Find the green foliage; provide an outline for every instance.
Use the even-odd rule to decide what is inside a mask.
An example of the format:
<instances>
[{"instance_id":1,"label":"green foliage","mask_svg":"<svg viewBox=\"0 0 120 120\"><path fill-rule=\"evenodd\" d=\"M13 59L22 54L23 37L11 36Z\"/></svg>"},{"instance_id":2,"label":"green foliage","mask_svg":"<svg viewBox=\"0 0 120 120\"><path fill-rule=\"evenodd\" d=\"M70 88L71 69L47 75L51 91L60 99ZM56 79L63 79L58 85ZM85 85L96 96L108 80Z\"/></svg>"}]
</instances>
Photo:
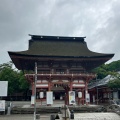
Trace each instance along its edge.
<instances>
[{"instance_id":1,"label":"green foliage","mask_svg":"<svg viewBox=\"0 0 120 120\"><path fill-rule=\"evenodd\" d=\"M27 81L24 76L24 74L20 71L15 70L11 67L13 66L12 62L8 62L10 63L5 63L0 65L0 80L3 81L8 81L8 94L12 94L18 92L24 92L28 89L29 85L27 82Z\"/></svg>"},{"instance_id":2,"label":"green foliage","mask_svg":"<svg viewBox=\"0 0 120 120\"><path fill-rule=\"evenodd\" d=\"M120 88L120 79L116 79L114 80L109 82L108 85L109 88Z\"/></svg>"},{"instance_id":3,"label":"green foliage","mask_svg":"<svg viewBox=\"0 0 120 120\"><path fill-rule=\"evenodd\" d=\"M113 63L108 64L108 67L109 71L120 71L120 60L116 61L111 62Z\"/></svg>"},{"instance_id":4,"label":"green foliage","mask_svg":"<svg viewBox=\"0 0 120 120\"><path fill-rule=\"evenodd\" d=\"M13 63L11 61L7 63L0 64L0 72L4 71L2 70L6 68L10 68L11 70Z\"/></svg>"},{"instance_id":5,"label":"green foliage","mask_svg":"<svg viewBox=\"0 0 120 120\"><path fill-rule=\"evenodd\" d=\"M22 71L20 71L19 74L19 84L20 82L19 87L20 91L24 91L28 89L29 89L29 85L26 79L25 78L25 77Z\"/></svg>"},{"instance_id":6,"label":"green foliage","mask_svg":"<svg viewBox=\"0 0 120 120\"><path fill-rule=\"evenodd\" d=\"M116 79L109 81L111 82L107 82L109 83L107 84L109 88L120 88L120 74L116 72L119 71L120 71L120 60L116 61L115 61L109 64L104 64L101 66L95 69L94 72L97 73L99 79L102 79L108 75L110 75L114 78Z\"/></svg>"},{"instance_id":7,"label":"green foliage","mask_svg":"<svg viewBox=\"0 0 120 120\"><path fill-rule=\"evenodd\" d=\"M108 87L111 88L120 88L120 74L115 72L111 72L111 76L115 79L108 82Z\"/></svg>"},{"instance_id":8,"label":"green foliage","mask_svg":"<svg viewBox=\"0 0 120 120\"><path fill-rule=\"evenodd\" d=\"M108 69L106 65L104 64L99 67L95 69L94 70L94 71L97 75L97 79L102 79L108 75Z\"/></svg>"},{"instance_id":9,"label":"green foliage","mask_svg":"<svg viewBox=\"0 0 120 120\"><path fill-rule=\"evenodd\" d=\"M112 74L117 71L120 71L120 60L116 61L114 61L108 64L104 64L97 68L93 70L98 76L98 79L102 79L107 76L107 75Z\"/></svg>"}]
</instances>

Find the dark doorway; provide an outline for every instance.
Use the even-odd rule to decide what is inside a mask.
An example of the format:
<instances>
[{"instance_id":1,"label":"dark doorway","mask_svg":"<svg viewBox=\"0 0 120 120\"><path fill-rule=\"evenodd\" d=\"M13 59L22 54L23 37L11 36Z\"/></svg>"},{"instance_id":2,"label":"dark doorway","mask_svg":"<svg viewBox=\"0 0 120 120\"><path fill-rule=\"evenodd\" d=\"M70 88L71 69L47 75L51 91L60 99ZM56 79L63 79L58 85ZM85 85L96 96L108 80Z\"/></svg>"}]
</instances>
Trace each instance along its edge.
<instances>
[{"instance_id":1,"label":"dark doorway","mask_svg":"<svg viewBox=\"0 0 120 120\"><path fill-rule=\"evenodd\" d=\"M60 100L60 94L62 93L58 92L54 92L55 100Z\"/></svg>"}]
</instances>

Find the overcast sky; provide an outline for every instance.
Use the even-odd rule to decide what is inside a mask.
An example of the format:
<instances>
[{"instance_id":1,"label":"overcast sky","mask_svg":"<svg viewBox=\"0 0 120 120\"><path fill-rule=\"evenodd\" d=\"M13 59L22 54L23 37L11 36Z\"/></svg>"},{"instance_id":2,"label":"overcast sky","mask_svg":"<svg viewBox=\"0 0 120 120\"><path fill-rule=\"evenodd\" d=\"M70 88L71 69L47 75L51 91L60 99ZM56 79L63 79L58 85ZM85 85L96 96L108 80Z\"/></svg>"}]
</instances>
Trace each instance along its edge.
<instances>
[{"instance_id":1,"label":"overcast sky","mask_svg":"<svg viewBox=\"0 0 120 120\"><path fill-rule=\"evenodd\" d=\"M120 46L119 42L120 38L120 0L0 0L0 64L7 62L11 60L9 56L7 51L20 51L27 50L28 48L28 41L31 37L27 35L29 34L40 35L45 35L68 36L72 36L79 37L86 36L85 42L86 40L88 47L91 51L103 53L115 53L115 55L109 62L113 61L120 60Z\"/></svg>"}]
</instances>

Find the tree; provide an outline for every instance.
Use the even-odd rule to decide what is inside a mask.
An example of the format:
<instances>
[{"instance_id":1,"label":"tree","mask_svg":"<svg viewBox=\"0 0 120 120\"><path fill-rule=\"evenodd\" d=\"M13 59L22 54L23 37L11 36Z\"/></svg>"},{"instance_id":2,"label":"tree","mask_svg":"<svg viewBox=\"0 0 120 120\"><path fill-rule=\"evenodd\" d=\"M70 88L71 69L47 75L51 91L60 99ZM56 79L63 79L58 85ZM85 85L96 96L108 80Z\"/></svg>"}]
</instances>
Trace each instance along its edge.
<instances>
[{"instance_id":1,"label":"tree","mask_svg":"<svg viewBox=\"0 0 120 120\"><path fill-rule=\"evenodd\" d=\"M97 74L98 78L98 79L102 79L108 75L112 73L109 72L115 72L120 71L120 60L116 61L114 61L108 64L104 64L94 69L93 72L95 72Z\"/></svg>"},{"instance_id":2,"label":"tree","mask_svg":"<svg viewBox=\"0 0 120 120\"><path fill-rule=\"evenodd\" d=\"M5 63L0 65L0 80L3 81L8 81L8 94L10 95L14 93L21 92L27 92L25 91L29 88L29 84L28 84L26 79L25 78L23 73L21 72L23 71L20 71L13 69L13 63L11 62L7 62L9 63Z\"/></svg>"},{"instance_id":3,"label":"tree","mask_svg":"<svg viewBox=\"0 0 120 120\"><path fill-rule=\"evenodd\" d=\"M100 79L102 79L108 75L108 70L106 65L105 64L101 65L101 66L94 69L93 72L95 72L97 74L97 78Z\"/></svg>"},{"instance_id":4,"label":"tree","mask_svg":"<svg viewBox=\"0 0 120 120\"><path fill-rule=\"evenodd\" d=\"M109 64L108 65L109 72L110 71L120 71L120 60L116 61L114 61Z\"/></svg>"},{"instance_id":5,"label":"tree","mask_svg":"<svg viewBox=\"0 0 120 120\"><path fill-rule=\"evenodd\" d=\"M108 82L108 87L111 88L120 88L120 74L115 72L111 72L111 77L115 78L114 79Z\"/></svg>"},{"instance_id":6,"label":"tree","mask_svg":"<svg viewBox=\"0 0 120 120\"><path fill-rule=\"evenodd\" d=\"M18 76L19 78L19 87L20 91L24 92L29 89L29 84L26 79L22 71L20 71L18 75L20 76Z\"/></svg>"}]
</instances>

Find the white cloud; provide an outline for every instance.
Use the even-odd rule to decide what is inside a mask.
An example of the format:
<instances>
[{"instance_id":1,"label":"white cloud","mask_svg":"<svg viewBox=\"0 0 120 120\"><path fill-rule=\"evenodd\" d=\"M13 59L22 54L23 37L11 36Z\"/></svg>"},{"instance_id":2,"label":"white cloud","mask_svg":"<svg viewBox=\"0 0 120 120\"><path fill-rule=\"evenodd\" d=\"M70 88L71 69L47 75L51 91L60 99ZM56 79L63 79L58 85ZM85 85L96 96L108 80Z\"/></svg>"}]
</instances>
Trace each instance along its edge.
<instances>
[{"instance_id":1,"label":"white cloud","mask_svg":"<svg viewBox=\"0 0 120 120\"><path fill-rule=\"evenodd\" d=\"M68 0L70 1L62 0L22 0L18 1L14 0L8 1L10 0L3 0L5 1L1 1L0 8L0 44L0 48L2 48L0 52L1 57L0 62L1 63L3 63L9 61L10 59L8 55L7 51L19 51L26 50L28 47L28 39L30 39L31 38L27 35L30 34L47 35L70 36L87 36L86 40L89 49L96 52L109 53L115 53L115 57L111 60L118 60L120 59L120 55L119 53L120 49L119 45L120 31L120 11L120 1L118 0L98 0L100 1L92 0Z\"/></svg>"}]
</instances>

